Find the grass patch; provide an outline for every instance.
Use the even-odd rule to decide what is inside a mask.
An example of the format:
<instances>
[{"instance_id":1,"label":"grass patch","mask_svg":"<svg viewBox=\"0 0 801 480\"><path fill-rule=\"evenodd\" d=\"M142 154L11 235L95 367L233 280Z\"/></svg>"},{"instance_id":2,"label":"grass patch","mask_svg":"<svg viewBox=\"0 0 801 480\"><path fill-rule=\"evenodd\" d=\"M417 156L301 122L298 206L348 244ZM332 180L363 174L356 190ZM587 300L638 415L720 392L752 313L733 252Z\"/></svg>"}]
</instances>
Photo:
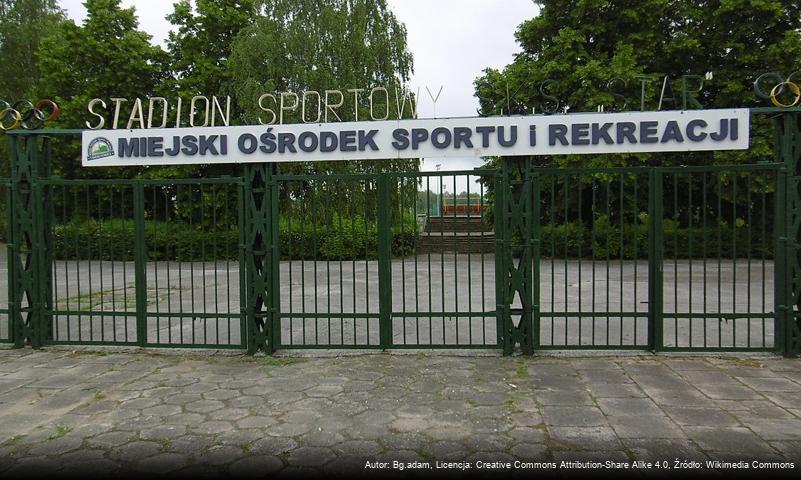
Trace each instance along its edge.
<instances>
[{"instance_id":1,"label":"grass patch","mask_svg":"<svg viewBox=\"0 0 801 480\"><path fill-rule=\"evenodd\" d=\"M106 394L102 391L100 390L96 390L94 394L94 400L99 401L105 398L106 398Z\"/></svg>"},{"instance_id":2,"label":"grass patch","mask_svg":"<svg viewBox=\"0 0 801 480\"><path fill-rule=\"evenodd\" d=\"M518 413L522 411L517 404L520 397L518 396L520 395L512 394L510 399L504 402L503 405L512 413Z\"/></svg>"},{"instance_id":3,"label":"grass patch","mask_svg":"<svg viewBox=\"0 0 801 480\"><path fill-rule=\"evenodd\" d=\"M99 349L95 350L93 349L91 350L75 350L70 352L69 355L70 357L89 356L95 356L104 357L108 355L108 351L105 349Z\"/></svg>"},{"instance_id":4,"label":"grass patch","mask_svg":"<svg viewBox=\"0 0 801 480\"><path fill-rule=\"evenodd\" d=\"M49 441L55 440L63 437L74 428L62 424L58 424L54 432L49 435L47 439Z\"/></svg>"},{"instance_id":5,"label":"grass patch","mask_svg":"<svg viewBox=\"0 0 801 480\"><path fill-rule=\"evenodd\" d=\"M518 359L517 361L516 372L516 376L519 378L527 378L528 376L528 371L527 367L525 363L522 359Z\"/></svg>"},{"instance_id":6,"label":"grass patch","mask_svg":"<svg viewBox=\"0 0 801 480\"><path fill-rule=\"evenodd\" d=\"M732 358L731 360L735 365L739 367L760 368L764 368L765 366L760 360L751 358Z\"/></svg>"},{"instance_id":7,"label":"grass patch","mask_svg":"<svg viewBox=\"0 0 801 480\"><path fill-rule=\"evenodd\" d=\"M19 435L15 435L10 438L5 442L1 445L6 446L13 446L19 443L20 440L26 436L27 435L21 434Z\"/></svg>"}]
</instances>

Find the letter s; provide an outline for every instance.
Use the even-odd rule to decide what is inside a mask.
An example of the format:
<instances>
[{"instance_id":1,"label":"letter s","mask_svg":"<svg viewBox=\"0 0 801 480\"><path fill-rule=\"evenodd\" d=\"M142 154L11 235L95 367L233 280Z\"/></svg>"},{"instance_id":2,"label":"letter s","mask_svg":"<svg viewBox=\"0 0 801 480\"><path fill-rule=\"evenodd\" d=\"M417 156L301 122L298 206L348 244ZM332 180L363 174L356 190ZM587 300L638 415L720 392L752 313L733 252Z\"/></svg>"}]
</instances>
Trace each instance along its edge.
<instances>
[{"instance_id":1,"label":"letter s","mask_svg":"<svg viewBox=\"0 0 801 480\"><path fill-rule=\"evenodd\" d=\"M95 127L91 126L89 122L85 122L87 128L94 130L97 129L102 129L105 124L105 118L101 115L95 112L93 109L99 102L104 109L108 108L106 104L102 99L95 98L90 101L88 105L88 109L89 113L99 118L99 122Z\"/></svg>"},{"instance_id":2,"label":"letter s","mask_svg":"<svg viewBox=\"0 0 801 480\"><path fill-rule=\"evenodd\" d=\"M258 100L258 105L260 109L273 115L269 122L265 122L259 117L258 119L261 125L270 125L275 123L277 116L274 110L268 108L263 105L263 101L267 98L272 98L273 102L277 104L277 100L275 95L267 93L260 96Z\"/></svg>"},{"instance_id":3,"label":"letter s","mask_svg":"<svg viewBox=\"0 0 801 480\"><path fill-rule=\"evenodd\" d=\"M393 149L394 148L397 150L404 150L408 148L409 144L409 140L408 136L409 134L408 130L402 128L398 128L393 131L393 138L396 140L392 142Z\"/></svg>"}]
</instances>

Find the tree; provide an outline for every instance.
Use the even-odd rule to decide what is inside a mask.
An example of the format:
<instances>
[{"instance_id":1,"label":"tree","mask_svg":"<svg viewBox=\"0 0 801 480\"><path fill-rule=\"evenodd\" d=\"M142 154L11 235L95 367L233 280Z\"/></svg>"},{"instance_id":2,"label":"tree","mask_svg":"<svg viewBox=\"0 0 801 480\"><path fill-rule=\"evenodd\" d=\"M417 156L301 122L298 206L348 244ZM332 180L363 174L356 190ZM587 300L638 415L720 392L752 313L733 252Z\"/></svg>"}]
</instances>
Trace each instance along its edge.
<instances>
[{"instance_id":1,"label":"tree","mask_svg":"<svg viewBox=\"0 0 801 480\"><path fill-rule=\"evenodd\" d=\"M129 99L120 116L124 124L131 109L130 100L159 94L168 78L168 55L160 48L150 44L150 36L138 29L138 22L133 8L127 9L120 8L120 0L86 0L87 17L81 27L70 21L64 21L43 38L37 55L42 73L35 87L39 95L54 94L63 110L57 125L68 128L85 128L85 122L96 123L96 119L89 114L86 107L91 98L100 98L108 102L112 96ZM72 178L96 175L102 173L95 169L80 169L77 141L73 140L58 151L58 159L52 163L62 175ZM114 107L110 103L107 109L106 126L111 124ZM131 175L139 170L123 169L112 173Z\"/></svg>"},{"instance_id":2,"label":"tree","mask_svg":"<svg viewBox=\"0 0 801 480\"><path fill-rule=\"evenodd\" d=\"M31 87L39 76L39 66L35 53L38 49L41 37L54 28L65 18L56 0L0 0L0 64L4 70L3 80L0 84L0 98L10 102L27 97L31 92Z\"/></svg>"},{"instance_id":3,"label":"tree","mask_svg":"<svg viewBox=\"0 0 801 480\"><path fill-rule=\"evenodd\" d=\"M787 0L655 0L610 2L603 0L544 0L540 15L521 24L515 34L523 50L503 71L488 69L474 82L481 114L490 115L529 112L595 111L600 104L608 110L657 110L663 88L662 110L685 108L681 90L684 75L695 91L707 71L713 73L713 80L705 81L697 101L706 108L765 106L753 92L753 83L760 74L773 71L788 75L801 65L801 3ZM698 152L691 154L634 154L540 157L533 159L539 164L594 166L749 163L773 160L773 127L766 119L756 116L752 125L751 149L745 151L725 152ZM773 183L767 180L752 182L751 191L771 191ZM683 195L702 186L696 182L678 187ZM742 198L726 198L733 204L742 203L749 192L740 188ZM584 207L584 221L592 221L592 209ZM497 167L496 158L488 161L487 167ZM690 100L686 108L699 107ZM492 185L490 181L488 199L492 199ZM583 182L587 184L592 178L585 175ZM629 199L617 198L618 204Z\"/></svg>"},{"instance_id":4,"label":"tree","mask_svg":"<svg viewBox=\"0 0 801 480\"><path fill-rule=\"evenodd\" d=\"M602 0L549 0L543 2L540 15L521 24L515 34L524 52L501 72L489 68L474 82L483 114L498 114L506 106L504 113L537 110L595 111L599 104L614 109L638 110L643 107L640 93L644 84L646 91L644 110L657 110L663 86L667 89L662 109L682 109L681 76L713 73L715 79L705 82L698 101L706 108L759 106L762 101L753 94L752 83L762 72L779 71L787 75L797 69L801 56L801 5L796 1L778 0L753 1L749 0L655 0L610 2ZM764 126L757 126L752 149L746 153L715 153L714 158L719 162L771 160L772 148L770 130ZM686 161L687 156L663 155L612 156L592 157L588 163L602 165L648 161ZM560 163L576 163L575 156L546 160ZM690 89L696 89L702 79L694 77L687 79ZM707 161L712 154L696 154L697 161ZM558 108L542 92L560 100ZM759 28L743 28L747 25L759 25ZM582 157L581 162L585 166L589 159Z\"/></svg>"},{"instance_id":5,"label":"tree","mask_svg":"<svg viewBox=\"0 0 801 480\"><path fill-rule=\"evenodd\" d=\"M39 77L39 65L35 53L38 49L42 36L65 19L63 13L58 6L56 0L0 0L0 66L2 66L3 77L0 83L0 99L12 104L19 99L29 98L32 94L32 86ZM0 158L8 159L7 141L0 139ZM7 162L2 162L2 173L7 176L10 166ZM53 91L43 95L53 95Z\"/></svg>"},{"instance_id":6,"label":"tree","mask_svg":"<svg viewBox=\"0 0 801 480\"><path fill-rule=\"evenodd\" d=\"M264 0L262 13L252 25L244 29L234 42L230 63L234 93L238 104L243 106L242 122L258 124L258 118L265 115L258 107L258 98L265 93L311 90L322 92L328 89L365 89L357 103L353 95L346 95L344 108L339 111L342 121L354 120L354 107L359 108L360 118L367 117L366 97L371 87L382 86L389 90L400 89L409 80L412 69L412 58L406 47L406 30L389 9L384 0ZM342 171L374 171L416 168L417 160L383 160L379 162L335 162L295 165L293 169L311 172ZM300 122L300 111L291 120Z\"/></svg>"},{"instance_id":7,"label":"tree","mask_svg":"<svg viewBox=\"0 0 801 480\"><path fill-rule=\"evenodd\" d=\"M365 99L372 87L382 86L391 91L399 89L409 80L412 69L412 57L406 47L406 30L389 9L385 0L263 0L261 15L238 35L232 47L230 65L235 98L242 109L241 122L255 124L264 113L258 109L258 98L265 93L312 90L322 92L328 89L365 89L357 103L354 96L347 95L345 107L340 110L341 121L354 120L354 107L359 108L360 119L369 118ZM278 165L282 172L312 174L401 171L418 170L419 159L388 159L377 161L330 162L313 162ZM281 195L286 205L289 199L302 197L308 189L318 189L321 193L333 191L321 182L294 182L285 185ZM362 198L370 211L375 211L377 189L365 182L353 199ZM410 206L414 200L415 184L407 181L401 189L397 184L392 193L394 200L399 203L399 195L406 195L405 203ZM300 122L300 111L290 121Z\"/></svg>"},{"instance_id":8,"label":"tree","mask_svg":"<svg viewBox=\"0 0 801 480\"><path fill-rule=\"evenodd\" d=\"M174 12L167 17L177 29L169 33L168 46L173 62L173 70L178 80L178 85L181 93L191 96L198 95L226 95L231 93L231 72L229 65L233 41L242 29L252 24L257 15L259 0L197 0L193 3L188 0L179 0L174 6Z\"/></svg>"}]
</instances>

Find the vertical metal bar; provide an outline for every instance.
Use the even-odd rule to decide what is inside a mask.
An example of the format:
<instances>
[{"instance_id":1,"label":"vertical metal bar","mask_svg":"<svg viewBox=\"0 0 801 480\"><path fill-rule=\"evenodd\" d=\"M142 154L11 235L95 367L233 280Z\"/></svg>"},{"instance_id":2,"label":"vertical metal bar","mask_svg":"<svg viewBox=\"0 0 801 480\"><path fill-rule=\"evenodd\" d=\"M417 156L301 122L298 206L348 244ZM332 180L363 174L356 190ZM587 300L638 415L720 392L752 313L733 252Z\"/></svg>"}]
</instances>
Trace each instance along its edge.
<instances>
[{"instance_id":1,"label":"vertical metal bar","mask_svg":"<svg viewBox=\"0 0 801 480\"><path fill-rule=\"evenodd\" d=\"M418 199L419 197L418 184L422 185L422 179L414 178L414 190L415 194L413 204L413 225L412 223L414 243L413 244L414 270L415 312L420 313L420 307L419 303L420 297L419 291L418 252L418 244L420 237L417 217L418 213ZM415 340L417 345L420 345L420 325L421 317L417 316L415 319Z\"/></svg>"},{"instance_id":2,"label":"vertical metal bar","mask_svg":"<svg viewBox=\"0 0 801 480\"><path fill-rule=\"evenodd\" d=\"M591 201L591 205L590 216L591 220L590 231L590 242L591 264L592 269L591 276L591 306L590 311L592 312L591 323L591 345L596 346L596 319L595 315L596 293L596 251L595 247L596 237L596 213L597 209L596 200L596 177L592 174L590 177ZM607 219L608 224L611 226L611 221ZM636 275L635 277L635 286L636 284Z\"/></svg>"},{"instance_id":3,"label":"vertical metal bar","mask_svg":"<svg viewBox=\"0 0 801 480\"><path fill-rule=\"evenodd\" d=\"M470 314L467 318L468 322L468 344L473 344L472 325L472 317L473 313L472 300L472 243L471 239L473 235L472 228L470 225L471 221L470 182L470 175L466 175L466 204L465 208L466 212L468 229L467 238L467 310Z\"/></svg>"},{"instance_id":4,"label":"vertical metal bar","mask_svg":"<svg viewBox=\"0 0 801 480\"><path fill-rule=\"evenodd\" d=\"M344 207L341 184L341 180L337 180L334 182L337 199L337 204L340 209L337 214L338 223L337 228L337 235L341 238L345 238L342 218L344 214L344 210L340 210ZM343 267L344 257L343 259L344 247L339 250L339 287L340 297L339 301L340 309L340 314L344 314L344 292L345 288L344 281ZM344 326L345 320L343 315L339 318L340 324L340 340L343 345L346 344L344 334Z\"/></svg>"},{"instance_id":5,"label":"vertical metal bar","mask_svg":"<svg viewBox=\"0 0 801 480\"><path fill-rule=\"evenodd\" d=\"M722 313L722 255L723 257L722 248L723 244L721 220L723 216L722 211L722 200L723 192L721 171L717 171L716 175L717 189L717 209L715 218L717 237L717 302L718 324L717 326L718 338L717 348L722 348L722 324L723 320Z\"/></svg>"},{"instance_id":6,"label":"vertical metal bar","mask_svg":"<svg viewBox=\"0 0 801 480\"><path fill-rule=\"evenodd\" d=\"M177 262L178 268L178 295L179 311L183 311L183 297L182 266L180 261ZM176 204L176 209L179 213L182 207L181 204L181 184L176 184L175 200ZM179 330L178 334L180 343L184 344L184 324L182 319L179 319ZM190 256L189 261L193 260ZM180 220L177 217L176 222ZM240 293L240 295L244 295L244 293ZM229 296L229 303L230 301L230 294ZM177 257L176 260L180 260Z\"/></svg>"},{"instance_id":7,"label":"vertical metal bar","mask_svg":"<svg viewBox=\"0 0 801 480\"><path fill-rule=\"evenodd\" d=\"M156 327L155 328L155 343L162 343L162 335L161 330L162 318L160 315L160 303L159 280L160 276L159 271L159 261L152 262L152 266L154 273L153 277L154 291L154 298L156 319L155 320ZM151 221L151 231L153 236L154 242L157 237L157 211L158 205L156 193L158 188L154 185L150 185L153 194L151 208L152 208ZM169 319L167 319L168 325L168 332L169 330ZM91 274L90 276L90 285L91 283Z\"/></svg>"},{"instance_id":8,"label":"vertical metal bar","mask_svg":"<svg viewBox=\"0 0 801 480\"><path fill-rule=\"evenodd\" d=\"M377 205L378 249L379 291L379 334L381 349L388 349L392 344L392 299L391 254L391 232L389 179L387 174L382 174L378 176L377 187L378 200Z\"/></svg>"},{"instance_id":9,"label":"vertical metal bar","mask_svg":"<svg viewBox=\"0 0 801 480\"><path fill-rule=\"evenodd\" d=\"M551 180L551 201L550 205L551 215L551 221L550 225L551 229L550 268L551 277L550 282L551 289L550 294L551 309L550 324L550 341L549 345L553 346L555 342L555 314L556 310L555 299L555 291L556 286L555 275L556 249L557 215L557 202L556 198L557 178L556 174L550 174ZM564 308L567 308L566 303L567 299L565 297L564 302Z\"/></svg>"},{"instance_id":10,"label":"vertical metal bar","mask_svg":"<svg viewBox=\"0 0 801 480\"><path fill-rule=\"evenodd\" d=\"M40 318L41 326L41 343L46 344L53 341L53 317L50 313L53 309L53 260L52 256L53 246L52 229L54 212L53 205L52 185L39 183L42 189L40 206L41 210L40 249L39 256L41 264L40 270L41 300ZM50 177L50 163L52 155L52 145L49 137L44 137L42 141L42 149L41 156L37 156L38 163L37 173L42 180Z\"/></svg>"},{"instance_id":11,"label":"vertical metal bar","mask_svg":"<svg viewBox=\"0 0 801 480\"><path fill-rule=\"evenodd\" d=\"M565 328L564 335L564 344L566 347L569 343L569 321L568 312L570 307L569 282L568 278L569 272L568 260L569 256L569 191L569 178L567 174L564 175L564 217L563 221L564 225L563 244L564 258L564 301L565 307L564 324Z\"/></svg>"},{"instance_id":12,"label":"vertical metal bar","mask_svg":"<svg viewBox=\"0 0 801 480\"><path fill-rule=\"evenodd\" d=\"M737 176L736 172L732 172L732 223L731 227L732 269L732 302L731 311L736 314L737 310L736 303L737 299L737 288L736 284L737 270L737 243L736 239L737 235ZM734 316L732 319L732 348L737 347L736 338L736 332L737 320ZM751 319L746 320L750 322Z\"/></svg>"},{"instance_id":13,"label":"vertical metal bar","mask_svg":"<svg viewBox=\"0 0 801 480\"><path fill-rule=\"evenodd\" d=\"M442 312L446 312L446 297L445 264L444 253L445 249L444 232L445 207L444 203L445 199L444 194L444 180L442 175L438 176L439 184L439 204L440 238L439 246L440 250L440 278L441 308ZM442 328L442 344L446 344L446 330L445 317L443 314L441 318Z\"/></svg>"},{"instance_id":14,"label":"vertical metal bar","mask_svg":"<svg viewBox=\"0 0 801 480\"><path fill-rule=\"evenodd\" d=\"M693 308L693 257L693 201L692 192L693 190L692 173L688 173L688 207L687 211L688 225L688 275L689 279L687 284L688 288L688 305L687 312L689 317L688 322L689 333L688 340L688 347L694 347L693 336L693 318L692 314ZM677 306L675 311L678 312Z\"/></svg>"},{"instance_id":15,"label":"vertical metal bar","mask_svg":"<svg viewBox=\"0 0 801 480\"><path fill-rule=\"evenodd\" d=\"M532 303L531 301L530 348L532 354L540 345L540 308L541 302L540 281L541 271L540 267L541 247L541 222L540 218L541 214L540 207L541 203L540 176L535 173L531 173L531 207L530 211L531 235L531 285L530 290Z\"/></svg>"},{"instance_id":16,"label":"vertical metal bar","mask_svg":"<svg viewBox=\"0 0 801 480\"><path fill-rule=\"evenodd\" d=\"M403 345L407 344L407 330L406 328L407 314L406 283L405 252L401 251L401 287L402 313L401 324ZM398 186L399 198L399 209L400 233L402 241L405 234L405 213L404 208L405 204L404 199L404 179L403 175L398 177L393 177L393 181Z\"/></svg>"},{"instance_id":17,"label":"vertical metal bar","mask_svg":"<svg viewBox=\"0 0 801 480\"><path fill-rule=\"evenodd\" d=\"M457 182L457 177L453 174L453 214L452 225L454 225L454 238L454 261L453 265L454 293L453 297L454 311L458 313L459 300L458 283L459 272L457 271L458 267L458 254L457 233L455 227L457 220L457 213L458 209L457 200L457 190L456 186ZM454 317L455 321L455 337L454 342L458 344L459 342L459 322L458 315Z\"/></svg>"},{"instance_id":18,"label":"vertical metal bar","mask_svg":"<svg viewBox=\"0 0 801 480\"><path fill-rule=\"evenodd\" d=\"M428 305L429 313L433 312L432 277L432 263L431 265L432 244L431 219L432 210L431 203L431 194L432 192L430 188L431 176L427 174L426 179L426 222L429 230L427 240L428 238L427 259L427 277ZM429 333L429 343L433 343L433 318L430 314L428 319Z\"/></svg>"},{"instance_id":19,"label":"vertical metal bar","mask_svg":"<svg viewBox=\"0 0 801 480\"><path fill-rule=\"evenodd\" d=\"M299 196L300 206L300 217L299 221L300 237L299 246L300 268L300 285L301 289L300 308L300 314L306 314L306 276L305 272L306 248L306 237L305 239L307 218L306 214L308 194L308 189L304 186L302 194ZM307 318L301 316L301 344L306 344L306 328Z\"/></svg>"},{"instance_id":20,"label":"vertical metal bar","mask_svg":"<svg viewBox=\"0 0 801 480\"><path fill-rule=\"evenodd\" d=\"M211 195L212 203L211 207L212 213L212 220L211 227L213 234L212 256L214 281L214 312L216 316L214 320L215 340L215 344L220 344L220 340L219 336L220 332L219 303L219 296L218 292L219 288L218 271L218 234L220 230L218 226L217 212L218 208L218 203L216 185L212 183L211 188ZM171 302L169 294L170 285L169 262L167 272L168 288L168 310ZM169 218L169 209L165 216ZM168 218L166 221L169 222Z\"/></svg>"},{"instance_id":21,"label":"vertical metal bar","mask_svg":"<svg viewBox=\"0 0 801 480\"><path fill-rule=\"evenodd\" d=\"M248 310L250 292L247 286L250 279L246 256L248 251L246 231L248 227L246 223L246 203L250 190L248 186L250 183L240 179L237 189L237 215L238 249L239 291L240 292L239 307L240 321L239 325L240 333L240 344L244 349L249 347L248 332L249 308Z\"/></svg>"},{"instance_id":22,"label":"vertical metal bar","mask_svg":"<svg viewBox=\"0 0 801 480\"><path fill-rule=\"evenodd\" d=\"M292 219L295 213L294 205L296 200L294 201L290 199L288 203L287 216L286 214L287 224L286 233L287 237L288 289L287 297L289 305L288 311L290 315L289 320L289 327L288 344L294 344L294 321L293 282L294 259L292 251L292 246L295 242L293 236ZM285 188L287 192L291 191L291 186L290 182L285 182ZM301 246L298 251L303 251Z\"/></svg>"},{"instance_id":23,"label":"vertical metal bar","mask_svg":"<svg viewBox=\"0 0 801 480\"><path fill-rule=\"evenodd\" d=\"M88 298L88 309L91 310L93 305L93 301L94 287L92 279L92 265L93 255L92 242L88 242L87 254L88 272L88 291L89 289ZM86 213L88 218L92 218L90 197L91 191L91 185L87 185L86 192ZM89 341L95 341L94 334L94 316L88 316L89 326Z\"/></svg>"},{"instance_id":24,"label":"vertical metal bar","mask_svg":"<svg viewBox=\"0 0 801 480\"><path fill-rule=\"evenodd\" d=\"M702 238L703 280L704 278L703 293L702 317L703 337L703 347L706 348L708 344L707 331L707 319L706 315L707 311L707 243L706 239L707 237L707 217L708 212L707 207L708 203L707 184L707 174L705 171L702 176L702 231L703 233Z\"/></svg>"},{"instance_id":25,"label":"vertical metal bar","mask_svg":"<svg viewBox=\"0 0 801 480\"><path fill-rule=\"evenodd\" d=\"M267 169L267 193L269 204L269 226L268 230L269 240L268 246L270 271L267 278L270 280L269 291L270 304L268 308L269 322L267 326L269 334L269 353L274 353L280 348L281 344L280 270L279 215L279 195L280 191L278 182L275 177L277 170L276 164L270 164Z\"/></svg>"},{"instance_id":26,"label":"vertical metal bar","mask_svg":"<svg viewBox=\"0 0 801 480\"><path fill-rule=\"evenodd\" d=\"M661 170L652 167L649 171L649 275L649 311L648 320L649 348L653 351L659 351L663 349L663 315L662 311L663 299L663 254L664 244L662 220L663 216L663 178Z\"/></svg>"},{"instance_id":27,"label":"vertical metal bar","mask_svg":"<svg viewBox=\"0 0 801 480\"><path fill-rule=\"evenodd\" d=\"M580 174L577 177L577 224L579 228L579 236L577 250L578 263L577 267L578 271L577 294L578 314L578 346L584 345L583 336L582 296L582 259L583 255L582 246L584 239L584 225L582 211L582 205L583 201L582 196L582 178Z\"/></svg>"},{"instance_id":28,"label":"vertical metal bar","mask_svg":"<svg viewBox=\"0 0 801 480\"><path fill-rule=\"evenodd\" d=\"M774 268L774 281L775 289L774 300L775 304L774 331L776 345L785 355L789 354L785 340L785 325L789 321L788 312L791 307L789 304L788 291L790 287L788 283L788 272L787 244L789 240L786 229L787 213L787 192L788 174L786 164L778 171L775 200L774 237L775 241Z\"/></svg>"},{"instance_id":29,"label":"vertical metal bar","mask_svg":"<svg viewBox=\"0 0 801 480\"><path fill-rule=\"evenodd\" d=\"M621 294L620 299L620 306L621 312L625 311L623 304L623 263L622 261L625 256L625 236L622 225L625 221L626 214L623 190L623 184L625 176L621 173L620 178L620 220L621 224L620 233L620 290ZM634 243L634 311L635 315L632 323L634 324L634 335L631 340L631 345L637 345L637 338L639 319L637 316L637 281L639 278L639 270L637 267L640 257L638 249L639 238L636 232L633 239ZM639 196L637 190L637 186L640 182L636 174L632 177L634 178L634 187L631 198L632 214L632 223L636 225L639 219L638 214L640 210L637 204ZM620 344L623 345L623 315L620 318Z\"/></svg>"},{"instance_id":30,"label":"vertical metal bar","mask_svg":"<svg viewBox=\"0 0 801 480\"><path fill-rule=\"evenodd\" d=\"M673 290L674 297L673 308L674 337L673 344L675 347L679 347L679 320L677 314L679 311L678 288L678 276L679 266L678 262L679 242L678 232L680 226L679 201L678 203L679 172L674 172L672 178L673 200L673 212L672 219L674 223L673 232L673 269L674 273Z\"/></svg>"},{"instance_id":31,"label":"vertical metal bar","mask_svg":"<svg viewBox=\"0 0 801 480\"><path fill-rule=\"evenodd\" d=\"M485 267L484 216L485 207L484 204L484 198L485 186L482 180L480 184L479 211L479 219L481 220L480 239L481 248L480 251L481 278L481 309L482 315L486 315L486 290ZM482 316L482 344L487 344L486 335L487 320L486 316Z\"/></svg>"},{"instance_id":32,"label":"vertical metal bar","mask_svg":"<svg viewBox=\"0 0 801 480\"><path fill-rule=\"evenodd\" d=\"M9 311L7 316L8 332L8 340L12 342L17 342L17 337L15 334L15 319L18 314L18 305L16 301L16 274L15 267L18 256L18 252L14 240L14 215L15 209L13 204L12 183L9 181L4 184L5 192L6 216L5 220L6 224L8 242L6 246L8 298L7 305ZM9 147L12 165L15 159L14 154L14 146L13 142L9 141ZM69 317L67 323L69 328Z\"/></svg>"},{"instance_id":33,"label":"vertical metal bar","mask_svg":"<svg viewBox=\"0 0 801 480\"><path fill-rule=\"evenodd\" d=\"M134 235L135 239L134 248L134 266L136 313L136 321L137 341L138 345L143 346L147 343L147 323L146 311L147 307L146 256L146 241L144 215L144 187L142 181L134 181L133 186L134 220Z\"/></svg>"},{"instance_id":34,"label":"vertical metal bar","mask_svg":"<svg viewBox=\"0 0 801 480\"><path fill-rule=\"evenodd\" d=\"M752 256L752 217L751 213L752 209L752 204L751 189L752 191L751 179L752 175L750 173L746 179L746 191L747 195L746 204L746 215L747 239L746 251L747 253L747 288L746 292L747 300L747 304L746 311L749 315L746 320L747 324L747 346L751 348L751 324L752 320L750 316L752 308L751 303L751 284L752 280L751 276ZM764 338L760 346L764 348Z\"/></svg>"},{"instance_id":35,"label":"vertical metal bar","mask_svg":"<svg viewBox=\"0 0 801 480\"><path fill-rule=\"evenodd\" d=\"M503 350L504 354L511 354L507 350L507 334L505 325L508 308L507 302L506 253L509 247L508 233L505 220L506 214L505 210L507 190L509 178L506 170L502 168L501 172L495 176L495 207L494 211L495 219L494 223L495 235L495 285L496 307L496 325L497 343Z\"/></svg>"}]
</instances>

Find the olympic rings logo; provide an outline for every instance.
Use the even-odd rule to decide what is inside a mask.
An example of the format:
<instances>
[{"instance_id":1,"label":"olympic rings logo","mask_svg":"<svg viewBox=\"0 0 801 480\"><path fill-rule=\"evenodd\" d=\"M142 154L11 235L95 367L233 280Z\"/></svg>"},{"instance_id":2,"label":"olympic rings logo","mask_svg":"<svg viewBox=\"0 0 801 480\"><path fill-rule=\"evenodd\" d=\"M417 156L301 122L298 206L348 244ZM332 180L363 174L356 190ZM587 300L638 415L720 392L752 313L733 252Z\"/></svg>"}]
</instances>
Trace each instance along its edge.
<instances>
[{"instance_id":1,"label":"olympic rings logo","mask_svg":"<svg viewBox=\"0 0 801 480\"><path fill-rule=\"evenodd\" d=\"M754 90L758 97L768 100L769 99L774 106L781 108L790 108L801 104L801 86L796 82L801 79L801 71L792 72L785 80L778 72L771 72L760 75L754 82ZM764 83L769 80L772 81L774 86L770 90L768 94L763 88ZM794 77L798 77L798 80L794 81Z\"/></svg>"},{"instance_id":2,"label":"olympic rings logo","mask_svg":"<svg viewBox=\"0 0 801 480\"><path fill-rule=\"evenodd\" d=\"M36 102L35 104L28 100L19 100L10 105L7 101L0 100L0 130L4 131L13 130L20 128L27 130L41 129L45 123L56 119L60 113L60 107L53 101L48 99L44 99Z\"/></svg>"}]
</instances>

